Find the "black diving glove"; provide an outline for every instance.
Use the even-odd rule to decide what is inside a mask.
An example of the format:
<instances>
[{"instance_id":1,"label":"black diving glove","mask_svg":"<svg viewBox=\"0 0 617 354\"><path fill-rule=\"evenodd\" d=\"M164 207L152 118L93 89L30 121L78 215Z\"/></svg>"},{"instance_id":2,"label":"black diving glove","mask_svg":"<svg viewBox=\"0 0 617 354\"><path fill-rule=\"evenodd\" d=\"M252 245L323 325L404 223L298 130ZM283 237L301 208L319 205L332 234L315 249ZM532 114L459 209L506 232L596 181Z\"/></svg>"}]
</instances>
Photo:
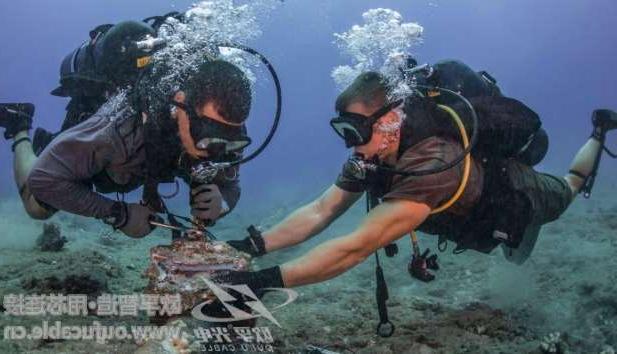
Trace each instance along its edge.
<instances>
[{"instance_id":1,"label":"black diving glove","mask_svg":"<svg viewBox=\"0 0 617 354\"><path fill-rule=\"evenodd\" d=\"M285 287L280 267L278 266L273 267L254 272L225 270L213 272L211 278L214 282L231 285L246 285L257 294L263 294L263 288L283 288Z\"/></svg>"},{"instance_id":2,"label":"black diving glove","mask_svg":"<svg viewBox=\"0 0 617 354\"><path fill-rule=\"evenodd\" d=\"M161 221L161 218L153 211L149 207L136 203L132 203L128 204L124 202L116 202L113 207L111 215L103 220L104 222L121 231L126 235L133 238L141 238L146 236L152 232L155 227L149 222L154 221Z\"/></svg>"},{"instance_id":3,"label":"black diving glove","mask_svg":"<svg viewBox=\"0 0 617 354\"><path fill-rule=\"evenodd\" d=\"M254 257L258 257L263 255L266 253L265 246L265 242L261 233L255 226L251 225L247 230L249 234L249 236L242 240L235 240L227 241L227 244L239 251L247 253Z\"/></svg>"},{"instance_id":4,"label":"black diving glove","mask_svg":"<svg viewBox=\"0 0 617 354\"><path fill-rule=\"evenodd\" d=\"M213 223L229 210L225 203L222 195L218 186L214 184L201 184L192 187L190 200L191 210L191 215L209 224Z\"/></svg>"}]
</instances>

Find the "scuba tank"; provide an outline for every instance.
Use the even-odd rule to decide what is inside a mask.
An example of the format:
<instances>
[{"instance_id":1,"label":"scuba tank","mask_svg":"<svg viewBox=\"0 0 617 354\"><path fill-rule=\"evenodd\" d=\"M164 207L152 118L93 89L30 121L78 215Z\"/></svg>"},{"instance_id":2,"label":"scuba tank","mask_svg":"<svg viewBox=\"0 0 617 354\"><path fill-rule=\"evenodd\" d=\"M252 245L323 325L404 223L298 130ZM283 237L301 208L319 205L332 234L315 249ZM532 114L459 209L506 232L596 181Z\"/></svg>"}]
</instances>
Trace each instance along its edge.
<instances>
[{"instance_id":1,"label":"scuba tank","mask_svg":"<svg viewBox=\"0 0 617 354\"><path fill-rule=\"evenodd\" d=\"M139 74L148 64L150 55L153 51L156 34L155 30L145 23L133 21L126 21L113 25L108 24L98 26L90 32L90 39L74 50L65 57L60 68L60 86L52 91L52 95L71 98L101 96L118 88L135 82Z\"/></svg>"},{"instance_id":2,"label":"scuba tank","mask_svg":"<svg viewBox=\"0 0 617 354\"><path fill-rule=\"evenodd\" d=\"M164 46L164 41L157 38L157 30L167 17L158 16L142 21L126 21L115 24L101 24L89 32L89 39L65 56L60 67L60 73L59 86L51 91L52 95L60 97L69 97L70 101L66 108L67 112L60 131L56 133L52 133L40 128L35 129L33 140L33 147L35 154L39 155L42 151L59 133L72 127L84 121L93 115L108 99L109 95L121 88L134 84L145 69L149 66L154 52ZM168 16L181 16L173 13Z\"/></svg>"},{"instance_id":3,"label":"scuba tank","mask_svg":"<svg viewBox=\"0 0 617 354\"><path fill-rule=\"evenodd\" d=\"M458 93L470 101L476 111L478 118L478 143L472 152L477 155L488 155L492 157L513 158L529 166L534 166L541 162L548 150L549 142L547 133L541 126L541 119L535 112L519 101L504 96L495 79L485 71L476 72L460 61L450 60L441 61L431 66L427 64L418 66L415 60L409 58L406 62L406 67L401 69L402 76L411 87L418 87L420 92L427 97L431 97L436 104L447 105L459 112L466 126L470 126L471 120L467 115L461 114L468 111L458 98L453 95L443 95L439 91L429 89L433 87L447 89Z\"/></svg>"}]
</instances>

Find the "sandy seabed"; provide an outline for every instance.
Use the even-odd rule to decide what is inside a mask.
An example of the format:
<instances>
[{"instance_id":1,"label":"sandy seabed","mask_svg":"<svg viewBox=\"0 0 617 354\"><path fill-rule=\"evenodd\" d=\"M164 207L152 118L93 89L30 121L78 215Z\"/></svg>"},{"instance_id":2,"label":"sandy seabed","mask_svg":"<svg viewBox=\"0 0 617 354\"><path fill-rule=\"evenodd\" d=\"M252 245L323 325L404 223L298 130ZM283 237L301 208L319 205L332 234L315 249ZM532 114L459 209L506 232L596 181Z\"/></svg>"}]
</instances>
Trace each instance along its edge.
<instances>
[{"instance_id":1,"label":"sandy seabed","mask_svg":"<svg viewBox=\"0 0 617 354\"><path fill-rule=\"evenodd\" d=\"M378 321L375 297L375 261L373 256L342 276L321 284L298 288L299 298L293 303L273 313L281 328L262 318L256 324L271 328L274 351L284 353L309 353L308 345L334 352L347 353L613 353L617 343L617 202L615 188L608 188L604 194L598 188L591 200L578 199L559 220L544 227L533 256L522 266L511 265L504 259L499 248L489 255L469 251L459 255L452 254L453 243L445 253L437 252L436 237L421 234L421 246L439 254L440 269L432 283L423 283L408 276L407 265L411 252L408 237L398 241L399 253L392 258L381 257L390 295L388 306L390 317L397 329L391 338L381 338L374 333ZM43 223L26 218L17 201L8 200L0 202L0 295L68 292L142 293L146 283L143 273L148 263L149 247L169 242L169 235L161 230L142 240L133 240L118 234L109 235L109 229L99 222L63 214L53 217L69 242L61 252L43 252L34 248ZM133 341L114 342L103 345L91 341L9 340L3 337L0 343L0 353L132 353L141 348ZM302 254L323 240L351 231L363 215L362 202L325 232L301 246L268 255L258 260L256 265L261 268L284 262ZM244 218L241 210L219 223L214 232L223 240L243 237L245 227L257 220ZM101 318L92 315L82 318L47 318L75 324L97 321L109 324L148 324L148 318ZM37 324L46 318L9 316L1 306L0 327ZM279 220L294 206L262 211L259 225L266 227ZM266 305L277 300L265 296Z\"/></svg>"}]
</instances>

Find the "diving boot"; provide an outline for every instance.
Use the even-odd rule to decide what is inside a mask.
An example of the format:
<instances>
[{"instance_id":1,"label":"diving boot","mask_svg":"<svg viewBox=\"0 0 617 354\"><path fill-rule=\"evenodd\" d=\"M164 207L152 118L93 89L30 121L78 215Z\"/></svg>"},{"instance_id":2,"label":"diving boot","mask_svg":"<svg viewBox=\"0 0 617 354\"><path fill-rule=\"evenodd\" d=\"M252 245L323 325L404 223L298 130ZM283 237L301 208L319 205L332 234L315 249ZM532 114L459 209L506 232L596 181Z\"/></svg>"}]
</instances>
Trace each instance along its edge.
<instances>
[{"instance_id":1,"label":"diving boot","mask_svg":"<svg viewBox=\"0 0 617 354\"><path fill-rule=\"evenodd\" d=\"M617 113L611 110L605 109L598 109L593 112L592 117L592 121L594 128L592 135L594 138L603 143L605 136L606 132L617 129Z\"/></svg>"},{"instance_id":2,"label":"diving boot","mask_svg":"<svg viewBox=\"0 0 617 354\"><path fill-rule=\"evenodd\" d=\"M586 175L574 170L570 170L569 173L583 179L583 184L579 192L582 193L585 198L589 198L594 185L603 152L606 152L611 158L617 158L617 154L608 149L609 148L605 145L606 137L606 132L617 129L617 113L611 110L605 109L598 109L593 112L592 117L593 130L590 137L598 141L601 147L595 158L593 166L590 173Z\"/></svg>"},{"instance_id":3,"label":"diving boot","mask_svg":"<svg viewBox=\"0 0 617 354\"><path fill-rule=\"evenodd\" d=\"M30 103L9 103L5 104L0 104L0 127L5 128L4 136L7 140L12 138L20 132L30 130L32 126L32 120L35 110L35 106Z\"/></svg>"}]
</instances>

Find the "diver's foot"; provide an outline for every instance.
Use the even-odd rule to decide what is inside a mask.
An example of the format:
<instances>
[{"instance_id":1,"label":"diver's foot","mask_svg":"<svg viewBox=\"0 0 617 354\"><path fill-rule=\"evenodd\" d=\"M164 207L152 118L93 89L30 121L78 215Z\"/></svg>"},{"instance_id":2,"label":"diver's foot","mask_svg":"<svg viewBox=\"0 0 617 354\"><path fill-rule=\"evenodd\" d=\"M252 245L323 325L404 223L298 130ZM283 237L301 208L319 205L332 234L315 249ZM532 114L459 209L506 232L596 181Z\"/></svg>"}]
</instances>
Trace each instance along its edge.
<instances>
[{"instance_id":1,"label":"diver's foot","mask_svg":"<svg viewBox=\"0 0 617 354\"><path fill-rule=\"evenodd\" d=\"M6 140L14 138L17 133L31 129L32 123L32 118L36 107L30 103L8 103L6 104L0 104L0 127L5 128L4 136Z\"/></svg>"},{"instance_id":2,"label":"diver's foot","mask_svg":"<svg viewBox=\"0 0 617 354\"><path fill-rule=\"evenodd\" d=\"M592 117L592 121L594 128L592 135L595 138L602 141L605 135L608 131L617 129L617 113L611 110L605 109L598 109L593 112Z\"/></svg>"}]
</instances>

